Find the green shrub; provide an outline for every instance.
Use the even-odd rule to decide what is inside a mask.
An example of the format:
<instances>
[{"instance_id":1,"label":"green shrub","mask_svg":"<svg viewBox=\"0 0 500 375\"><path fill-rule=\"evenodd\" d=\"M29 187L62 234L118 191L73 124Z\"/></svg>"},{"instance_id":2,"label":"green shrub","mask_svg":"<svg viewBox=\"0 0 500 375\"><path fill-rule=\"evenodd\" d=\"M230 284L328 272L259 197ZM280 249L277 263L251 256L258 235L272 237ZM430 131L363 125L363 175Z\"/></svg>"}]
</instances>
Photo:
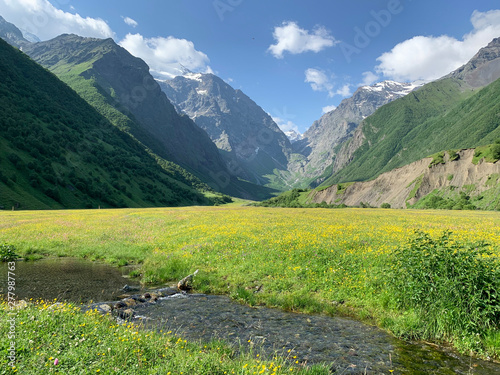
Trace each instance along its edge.
<instances>
[{"instance_id":1,"label":"green shrub","mask_svg":"<svg viewBox=\"0 0 500 375\"><path fill-rule=\"evenodd\" d=\"M391 208L391 205L388 203L383 203L381 206L381 208L383 208L387 209Z\"/></svg>"},{"instance_id":2,"label":"green shrub","mask_svg":"<svg viewBox=\"0 0 500 375\"><path fill-rule=\"evenodd\" d=\"M484 338L488 331L499 329L500 318L500 264L488 249L486 243L468 244L461 243L454 238L451 232L444 232L439 239L433 239L427 233L417 232L407 245L398 249L393 253L392 266L389 279L391 294L397 308L409 312L417 313L425 323L425 332L420 332L422 337L433 336L447 339L464 335L477 335Z\"/></svg>"},{"instance_id":3,"label":"green shrub","mask_svg":"<svg viewBox=\"0 0 500 375\"><path fill-rule=\"evenodd\" d=\"M449 150L447 151L448 153L450 162L451 161L455 161L459 159L460 157L458 153L456 152L458 151L453 150Z\"/></svg>"},{"instance_id":4,"label":"green shrub","mask_svg":"<svg viewBox=\"0 0 500 375\"><path fill-rule=\"evenodd\" d=\"M0 258L2 262L8 262L16 260L16 259L20 257L16 254L15 250L16 250L14 246L12 245L7 244L3 244L1 245L0 246Z\"/></svg>"},{"instance_id":5,"label":"green shrub","mask_svg":"<svg viewBox=\"0 0 500 375\"><path fill-rule=\"evenodd\" d=\"M495 144L491 146L492 155L493 159L498 160L500 159L500 145L499 143L495 143Z\"/></svg>"},{"instance_id":6,"label":"green shrub","mask_svg":"<svg viewBox=\"0 0 500 375\"><path fill-rule=\"evenodd\" d=\"M445 153L444 152L440 152L431 156L433 159L429 165L428 167L430 168L436 165L445 163L444 160Z\"/></svg>"}]
</instances>

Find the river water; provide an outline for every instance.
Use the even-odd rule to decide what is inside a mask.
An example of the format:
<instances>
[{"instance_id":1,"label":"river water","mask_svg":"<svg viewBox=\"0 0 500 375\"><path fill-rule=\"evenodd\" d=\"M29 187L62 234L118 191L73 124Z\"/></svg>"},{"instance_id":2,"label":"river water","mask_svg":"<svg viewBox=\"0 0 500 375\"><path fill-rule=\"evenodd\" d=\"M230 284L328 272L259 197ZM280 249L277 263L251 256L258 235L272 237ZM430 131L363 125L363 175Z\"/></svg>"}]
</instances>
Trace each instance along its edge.
<instances>
[{"instance_id":1,"label":"river water","mask_svg":"<svg viewBox=\"0 0 500 375\"><path fill-rule=\"evenodd\" d=\"M284 356L294 363L304 364L327 363L333 374L500 374L500 364L482 361L459 355L450 350L437 349L433 346L423 343L410 343L399 340L382 330L351 319L318 315L297 314L264 307L251 307L239 304L224 296L193 294L178 294L162 298L155 303L144 303L133 307L134 313L132 320L154 330L173 331L185 339L206 341L214 339L221 339L238 349L251 350L263 357ZM136 288L139 284L122 276L131 270L119 269L108 265L66 258L16 263L16 292L21 299L40 298L47 300L55 299L87 303L91 301L116 301L125 283ZM6 284L6 264L1 269L0 280L3 289Z\"/></svg>"},{"instance_id":2,"label":"river water","mask_svg":"<svg viewBox=\"0 0 500 375\"><path fill-rule=\"evenodd\" d=\"M56 298L61 301L70 301L78 303L86 303L93 301L113 300L123 293L122 289L126 284L138 287L140 282L123 278L131 271L128 267L117 268L104 263L94 262L82 259L61 257L63 258L46 258L35 261L18 261L15 268L16 292L17 299L41 299L50 301ZM1 268L0 277L0 294L4 294L7 286L7 263L0 264Z\"/></svg>"}]
</instances>

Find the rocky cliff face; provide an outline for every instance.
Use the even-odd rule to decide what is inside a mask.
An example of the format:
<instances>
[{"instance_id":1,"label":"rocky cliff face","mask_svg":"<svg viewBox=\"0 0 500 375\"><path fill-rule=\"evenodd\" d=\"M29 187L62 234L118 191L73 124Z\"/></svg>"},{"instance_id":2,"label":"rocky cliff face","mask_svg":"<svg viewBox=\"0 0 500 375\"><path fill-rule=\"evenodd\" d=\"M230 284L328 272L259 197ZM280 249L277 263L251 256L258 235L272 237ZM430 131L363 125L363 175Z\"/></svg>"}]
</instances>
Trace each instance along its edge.
<instances>
[{"instance_id":1,"label":"rocky cliff face","mask_svg":"<svg viewBox=\"0 0 500 375\"><path fill-rule=\"evenodd\" d=\"M186 72L185 76L178 76L172 80L160 82L162 89L180 112L187 114L201 129L205 130L224 156L231 171L237 176L255 183L266 185L269 181L266 175L271 175L275 169L286 170L291 152L291 144L286 136L266 112L240 90L235 90L221 79L213 74L197 74Z\"/></svg>"},{"instance_id":2,"label":"rocky cliff face","mask_svg":"<svg viewBox=\"0 0 500 375\"><path fill-rule=\"evenodd\" d=\"M0 15L0 37L6 41L13 46L18 47L16 48L20 48L31 43L28 40L24 38L23 33L13 24L8 22Z\"/></svg>"},{"instance_id":3,"label":"rocky cliff face","mask_svg":"<svg viewBox=\"0 0 500 375\"><path fill-rule=\"evenodd\" d=\"M406 95L418 86L413 84L390 81L384 81L371 86L363 86L358 89L351 98L343 100L336 109L323 115L319 120L314 122L310 128L304 134L303 139L293 143L293 151L306 157L288 168L293 172L302 172L306 178L317 178L334 162L339 146L351 138L362 120L373 113L378 108L394 100ZM334 169L340 164L336 162Z\"/></svg>"},{"instance_id":4,"label":"rocky cliff face","mask_svg":"<svg viewBox=\"0 0 500 375\"><path fill-rule=\"evenodd\" d=\"M459 159L451 162L447 153L445 163L431 166L432 158L426 158L397 169L382 174L374 180L368 181L334 185L320 191L313 191L310 200L314 203L345 204L349 206L359 206L362 202L374 207L379 207L384 203L389 203L392 208L404 208L416 204L419 200L436 191L446 195L447 193L456 195L461 191L467 192L472 197L477 197L492 189L499 190L500 162L492 163L482 161L477 164L472 163L474 148L458 151ZM494 209L493 204L498 204L498 192L491 195L491 201L487 199L481 204L486 208Z\"/></svg>"},{"instance_id":5,"label":"rocky cliff face","mask_svg":"<svg viewBox=\"0 0 500 375\"><path fill-rule=\"evenodd\" d=\"M483 87L500 78L500 38L495 38L485 47L479 50L477 54L466 64L443 78L457 78L465 82L473 88Z\"/></svg>"}]
</instances>

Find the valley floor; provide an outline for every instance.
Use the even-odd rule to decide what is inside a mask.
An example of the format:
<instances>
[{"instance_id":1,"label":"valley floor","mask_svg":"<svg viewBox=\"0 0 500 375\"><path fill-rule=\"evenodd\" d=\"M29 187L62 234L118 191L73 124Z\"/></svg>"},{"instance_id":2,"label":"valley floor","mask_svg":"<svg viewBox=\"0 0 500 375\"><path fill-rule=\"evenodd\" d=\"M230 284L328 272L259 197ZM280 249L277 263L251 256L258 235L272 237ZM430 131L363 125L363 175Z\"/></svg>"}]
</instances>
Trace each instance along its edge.
<instances>
[{"instance_id":1,"label":"valley floor","mask_svg":"<svg viewBox=\"0 0 500 375\"><path fill-rule=\"evenodd\" d=\"M196 291L210 293L227 294L250 305L262 304L294 311L347 315L377 324L400 337L424 339L436 342L452 342L459 351L466 353L472 351L484 358L500 358L499 304L498 300L500 268L500 212L367 209L292 209L249 207L187 207L177 208L0 212L0 242L14 245L21 256L31 258L49 255L82 257L94 260L100 259L119 265L141 263L142 282L155 283L177 280L199 268L194 284ZM428 288L425 282L435 282L454 290L457 284L466 291L484 288L476 306L470 302L464 310L450 307L457 304L451 298L463 299L464 295L450 296L448 301L434 300L429 302L449 313L449 320L428 313L425 299L418 299L419 287ZM436 266L435 281L411 279L411 273L420 274L419 254L425 255L422 262ZM402 270L407 272L409 303L400 290ZM440 270L450 266L463 271L463 275L443 274ZM411 247L418 252L403 252ZM441 261L438 254L445 254Z\"/></svg>"}]
</instances>

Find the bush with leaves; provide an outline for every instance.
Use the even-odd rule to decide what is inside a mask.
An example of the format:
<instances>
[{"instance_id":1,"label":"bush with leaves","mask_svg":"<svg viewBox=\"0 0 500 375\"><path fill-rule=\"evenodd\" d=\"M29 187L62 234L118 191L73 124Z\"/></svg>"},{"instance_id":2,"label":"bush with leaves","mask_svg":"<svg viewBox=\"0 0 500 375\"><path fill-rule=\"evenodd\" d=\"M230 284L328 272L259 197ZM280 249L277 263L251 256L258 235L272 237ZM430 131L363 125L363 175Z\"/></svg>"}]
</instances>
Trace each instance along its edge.
<instances>
[{"instance_id":1,"label":"bush with leaves","mask_svg":"<svg viewBox=\"0 0 500 375\"><path fill-rule=\"evenodd\" d=\"M16 260L19 256L16 254L15 250L16 250L14 246L12 245L7 244L3 244L1 245L0 246L0 260L3 262L8 262Z\"/></svg>"},{"instance_id":2,"label":"bush with leaves","mask_svg":"<svg viewBox=\"0 0 500 375\"><path fill-rule=\"evenodd\" d=\"M420 332L421 337L431 336L451 339L471 334L480 337L500 328L500 261L489 251L487 243L465 244L456 239L451 232L445 232L435 240L425 233L417 232L407 245L399 248L393 253L392 266L389 279L391 294L397 308L404 311L411 311L417 314L424 323L424 332Z\"/></svg>"}]
</instances>

